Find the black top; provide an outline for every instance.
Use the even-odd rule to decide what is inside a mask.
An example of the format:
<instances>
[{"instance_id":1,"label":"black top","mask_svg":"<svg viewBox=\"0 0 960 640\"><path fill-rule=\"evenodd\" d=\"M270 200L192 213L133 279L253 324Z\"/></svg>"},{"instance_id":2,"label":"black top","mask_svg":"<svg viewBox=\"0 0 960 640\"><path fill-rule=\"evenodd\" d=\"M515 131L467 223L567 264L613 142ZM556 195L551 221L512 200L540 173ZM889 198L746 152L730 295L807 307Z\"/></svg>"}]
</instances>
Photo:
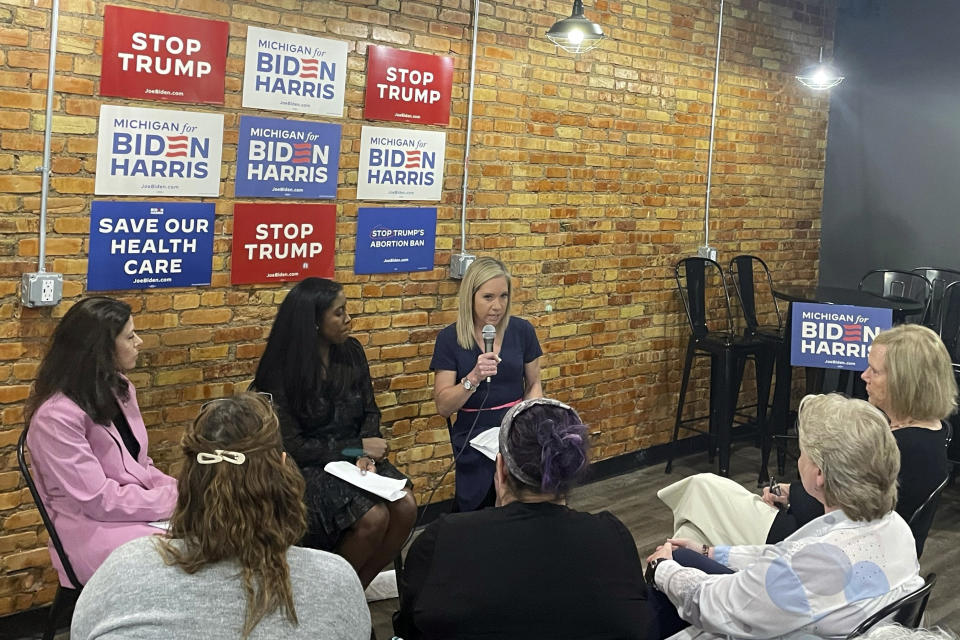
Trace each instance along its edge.
<instances>
[{"instance_id":1,"label":"black top","mask_svg":"<svg viewBox=\"0 0 960 640\"><path fill-rule=\"evenodd\" d=\"M352 336L342 346L346 362L353 363L342 372L343 378L334 385L318 382L317 396L311 399L309 416L298 416L283 388L280 374L272 377L276 385L257 390L270 392L273 397L273 406L278 417L284 448L300 468L306 482L305 502L308 509L308 533L301 545L331 551L337 547L342 534L371 508L384 500L322 471L327 462L342 460L355 461L355 456L345 455L344 449L361 449L363 438L382 437L380 429L380 412L376 404L368 365L362 345ZM394 478L406 478L386 460L377 462L377 473Z\"/></svg>"},{"instance_id":2,"label":"black top","mask_svg":"<svg viewBox=\"0 0 960 640\"><path fill-rule=\"evenodd\" d=\"M611 513L587 514L556 504L514 502L504 507L442 516L418 537L408 553L400 581L401 605L396 630L405 640L476 639L644 639L658 636L649 607L641 562L631 533Z\"/></svg>"},{"instance_id":3,"label":"black top","mask_svg":"<svg viewBox=\"0 0 960 640\"><path fill-rule=\"evenodd\" d=\"M118 403L116 405L116 413L113 419L113 423L119 434L126 448L133 458L137 459L141 449L140 445L133 433L129 424Z\"/></svg>"},{"instance_id":4,"label":"black top","mask_svg":"<svg viewBox=\"0 0 960 640\"><path fill-rule=\"evenodd\" d=\"M945 425L938 430L932 430L919 427L905 427L893 431L901 456L901 464L898 479L898 497L896 510L907 523L916 511L947 476L946 436L947 430ZM767 537L767 543L779 542L798 529L824 513L823 505L810 496L799 482L792 482L790 488L790 510L778 513ZM932 511L910 525L916 542L918 558L922 552L934 515Z\"/></svg>"}]
</instances>

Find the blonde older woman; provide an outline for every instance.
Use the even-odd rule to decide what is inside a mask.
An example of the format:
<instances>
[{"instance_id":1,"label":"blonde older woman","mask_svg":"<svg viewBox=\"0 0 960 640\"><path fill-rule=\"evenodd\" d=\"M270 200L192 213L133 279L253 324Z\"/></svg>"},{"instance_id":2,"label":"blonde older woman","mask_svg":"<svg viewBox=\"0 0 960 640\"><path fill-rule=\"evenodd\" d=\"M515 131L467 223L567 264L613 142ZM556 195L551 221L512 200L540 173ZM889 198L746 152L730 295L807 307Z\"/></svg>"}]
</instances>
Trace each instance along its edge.
<instances>
[{"instance_id":1,"label":"blonde older woman","mask_svg":"<svg viewBox=\"0 0 960 640\"><path fill-rule=\"evenodd\" d=\"M510 275L503 263L491 257L480 257L470 265L460 286L457 321L439 332L429 368L435 371L433 396L439 413L446 418L457 413L450 435L456 459L456 508L460 511L476 510L494 504L493 478L494 463L469 445L469 440L486 430L498 426L507 410L523 400L542 396L539 359L542 353L534 328L528 321L510 314L512 287ZM487 325L494 327L496 332L491 351L486 350L482 330Z\"/></svg>"},{"instance_id":2,"label":"blonde older woman","mask_svg":"<svg viewBox=\"0 0 960 640\"><path fill-rule=\"evenodd\" d=\"M650 577L689 626L676 637L788 638L845 636L872 614L923 584L910 530L903 518L893 510L897 500L898 448L883 413L865 402L833 395L806 397L799 408L800 455L798 469L804 490L823 505L824 513L776 545L722 546L704 548L686 539L670 539L648 558ZM672 558L676 547L704 553L715 561L716 575L681 564ZM670 630L668 617L661 620L661 630Z\"/></svg>"},{"instance_id":3,"label":"blonde older woman","mask_svg":"<svg viewBox=\"0 0 960 640\"><path fill-rule=\"evenodd\" d=\"M876 335L868 358L869 366L861 376L866 383L869 402L885 413L901 454L898 500L896 510L906 521L947 475L945 419L956 409L957 387L947 349L934 331L919 325L901 325ZM762 498L750 493L734 482L711 474L698 474L663 489L657 495L674 511L676 535L698 540L702 544L726 543L755 544L778 542L823 513L821 504L806 493L801 482L779 484L779 496L765 488ZM933 510L911 525L916 539L917 554L921 554L934 514Z\"/></svg>"}]
</instances>

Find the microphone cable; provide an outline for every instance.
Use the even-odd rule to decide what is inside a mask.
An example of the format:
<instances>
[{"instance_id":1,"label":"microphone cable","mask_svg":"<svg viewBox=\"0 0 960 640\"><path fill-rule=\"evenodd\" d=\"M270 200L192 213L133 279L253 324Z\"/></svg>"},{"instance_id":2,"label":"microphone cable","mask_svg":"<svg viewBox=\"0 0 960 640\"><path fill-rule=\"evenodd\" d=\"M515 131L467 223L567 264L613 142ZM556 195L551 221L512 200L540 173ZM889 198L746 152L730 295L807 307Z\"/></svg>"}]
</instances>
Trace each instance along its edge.
<instances>
[{"instance_id":1,"label":"microphone cable","mask_svg":"<svg viewBox=\"0 0 960 640\"><path fill-rule=\"evenodd\" d=\"M410 542L417 528L421 523L435 493L439 488L447 474L453 469L460 456L470 445L470 439L480 417L490 392L490 383L487 383L484 395L481 401L480 406L476 411L476 415L468 431L464 441L464 445L459 452L455 451L453 459L446 469L435 483L425 503L423 509L418 516L405 541L401 546L398 557L402 558L403 551ZM452 427L451 430L451 444L454 449L452 434Z\"/></svg>"}]
</instances>

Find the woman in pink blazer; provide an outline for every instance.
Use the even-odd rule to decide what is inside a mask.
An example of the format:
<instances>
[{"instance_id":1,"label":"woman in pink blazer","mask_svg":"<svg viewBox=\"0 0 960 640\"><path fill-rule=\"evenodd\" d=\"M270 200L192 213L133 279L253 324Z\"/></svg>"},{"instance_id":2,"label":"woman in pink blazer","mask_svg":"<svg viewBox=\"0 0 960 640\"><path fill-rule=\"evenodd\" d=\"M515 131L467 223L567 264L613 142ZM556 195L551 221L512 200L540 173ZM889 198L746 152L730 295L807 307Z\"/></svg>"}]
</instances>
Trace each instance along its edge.
<instances>
[{"instance_id":1,"label":"woman in pink blazer","mask_svg":"<svg viewBox=\"0 0 960 640\"><path fill-rule=\"evenodd\" d=\"M168 518L176 502L176 480L158 470L147 455L147 434L131 382L122 374L135 366L142 340L135 334L130 305L107 297L90 297L75 304L64 316L54 332L50 347L41 364L26 409L29 430L27 436L37 488L79 580L84 584L113 550L131 539L162 532L147 523ZM51 545L51 556L62 585L71 586Z\"/></svg>"}]
</instances>

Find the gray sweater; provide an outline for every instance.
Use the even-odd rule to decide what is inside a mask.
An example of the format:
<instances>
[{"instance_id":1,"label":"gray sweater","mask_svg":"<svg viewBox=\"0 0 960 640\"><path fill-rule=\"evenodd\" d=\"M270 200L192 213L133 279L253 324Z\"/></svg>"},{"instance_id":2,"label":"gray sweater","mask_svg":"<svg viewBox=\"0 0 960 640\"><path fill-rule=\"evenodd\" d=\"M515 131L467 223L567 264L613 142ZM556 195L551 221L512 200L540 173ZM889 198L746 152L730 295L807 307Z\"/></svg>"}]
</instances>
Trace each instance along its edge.
<instances>
[{"instance_id":1,"label":"gray sweater","mask_svg":"<svg viewBox=\"0 0 960 640\"><path fill-rule=\"evenodd\" d=\"M191 575L176 567L165 564L150 537L133 540L116 549L101 566L84 588L72 621L71 640L90 640L98 638L157 640L240 639L246 604L238 565L230 561L208 566ZM292 546L287 553L299 625L294 626L278 610L262 619L249 637L253 640L282 638L289 639L369 640L371 630L370 615L358 577L350 565L337 555Z\"/></svg>"}]
</instances>

